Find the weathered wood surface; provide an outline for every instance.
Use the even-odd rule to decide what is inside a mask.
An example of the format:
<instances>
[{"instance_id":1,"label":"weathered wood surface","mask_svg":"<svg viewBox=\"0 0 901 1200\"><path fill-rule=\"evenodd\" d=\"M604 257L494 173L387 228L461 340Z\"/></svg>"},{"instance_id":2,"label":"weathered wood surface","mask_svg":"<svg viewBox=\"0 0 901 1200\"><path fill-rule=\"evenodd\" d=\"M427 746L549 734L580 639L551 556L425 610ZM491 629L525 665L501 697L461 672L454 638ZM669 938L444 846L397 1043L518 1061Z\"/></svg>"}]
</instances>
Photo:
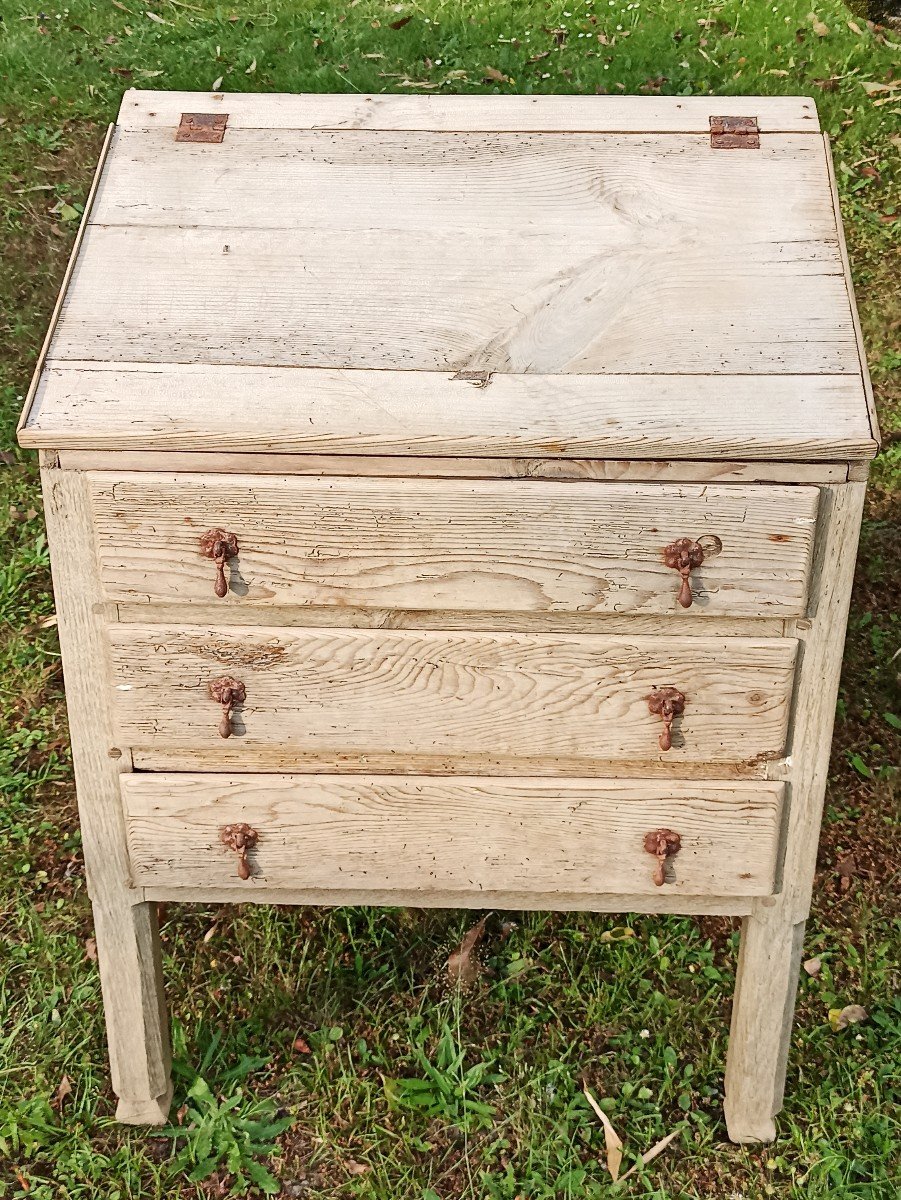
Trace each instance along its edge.
<instances>
[{"instance_id":1,"label":"weathered wood surface","mask_svg":"<svg viewBox=\"0 0 901 1200\"><path fill-rule=\"evenodd\" d=\"M215 570L199 551L200 535L219 526L236 533L241 553L229 565L230 591L222 602L248 610L278 604L496 611L686 613L677 605L678 574L663 563L662 549L677 538L715 534L724 549L692 574L694 601L688 615L803 615L818 496L817 488L782 486L556 483L540 481L405 480L124 474L89 473L102 577L108 599L210 604Z\"/></svg>"},{"instance_id":2,"label":"weathered wood surface","mask_svg":"<svg viewBox=\"0 0 901 1200\"><path fill-rule=\"evenodd\" d=\"M855 337L835 236L748 241L736 256L731 239L679 228L677 217L639 220L589 241L542 226L540 209L530 225L487 236L479 229L406 230L401 223L366 230L226 227L90 226L51 348L54 359L205 363L447 371L471 369L515 373L779 374L860 374Z\"/></svg>"},{"instance_id":3,"label":"weathered wood surface","mask_svg":"<svg viewBox=\"0 0 901 1200\"><path fill-rule=\"evenodd\" d=\"M110 125L107 130L89 191L86 198L78 231L74 241L56 300L34 368L29 387L17 425L17 434L20 438L28 422L39 386L44 376L44 367L70 281L74 272L82 241L88 225L99 188L102 174L113 138L114 126ZM26 440L21 445L31 445Z\"/></svg>"},{"instance_id":4,"label":"weathered wood surface","mask_svg":"<svg viewBox=\"0 0 901 1200\"><path fill-rule=\"evenodd\" d=\"M169 1042L155 904L143 903L132 884L119 784L121 773L130 769L130 759L114 743L112 710L113 697L109 680L109 649L95 611L100 597L85 475L44 469L42 477L60 641L64 662L66 696L88 888L92 904L113 1087L119 1099L117 1118L126 1123L164 1123L171 1097Z\"/></svg>"},{"instance_id":5,"label":"weathered wood surface","mask_svg":"<svg viewBox=\"0 0 901 1200\"><path fill-rule=\"evenodd\" d=\"M840 203L835 175L833 157L828 135L822 134L828 172L829 184L839 248L859 357L862 384L864 392L871 435L877 448L881 440L879 424L867 360L866 352L852 280L852 276L841 213Z\"/></svg>"},{"instance_id":6,"label":"weathered wood surface","mask_svg":"<svg viewBox=\"0 0 901 1200\"><path fill-rule=\"evenodd\" d=\"M19 435L23 445L115 450L210 450L278 453L389 455L448 456L434 468L450 472L461 457L497 456L498 464L481 463L476 473L539 474L554 470L554 458L597 456L601 461L569 470L600 473L642 469L639 460L708 459L702 467L675 462L671 466L702 480L734 469L728 460L793 459L794 482L804 479L804 461L871 455L875 449L858 376L737 376L726 382L715 376L662 376L494 375L484 389L440 373L132 363L64 363L53 359L46 369L28 422ZM363 460L354 473L372 473ZM539 458L504 464L525 454Z\"/></svg>"},{"instance_id":7,"label":"weathered wood surface","mask_svg":"<svg viewBox=\"0 0 901 1200\"><path fill-rule=\"evenodd\" d=\"M744 762L782 753L786 734L796 643L788 639L676 639L386 630L272 629L120 625L109 627L117 724L124 744L147 751L189 749L212 765L221 762L218 705L209 698L208 684L220 675L236 677L246 686L247 698L232 718L233 735L226 744L231 759L252 770L272 750L283 760L294 752L355 755L391 754L399 771L407 768L406 755L461 757L490 754L511 759L655 759L696 762ZM658 748L661 720L648 711L647 697L655 687L676 687L687 696L685 714L675 722L673 748L664 754Z\"/></svg>"},{"instance_id":8,"label":"weathered wood surface","mask_svg":"<svg viewBox=\"0 0 901 1200\"><path fill-rule=\"evenodd\" d=\"M501 612L360 608L343 605L294 607L277 605L253 611L252 620L254 627L326 627L342 629L412 629L527 633L622 634L665 638L701 634L712 637L785 637L788 618L725 617L708 614L700 625L683 609L658 615L521 612ZM134 625L185 624L185 610L182 603L145 603L131 601L106 603L96 610L103 620ZM191 625L228 626L247 625L247 618L239 606L224 604L212 594L209 603L192 606L190 617Z\"/></svg>"},{"instance_id":9,"label":"weathered wood surface","mask_svg":"<svg viewBox=\"0 0 901 1200\"><path fill-rule=\"evenodd\" d=\"M331 777L175 775L133 775L122 782L132 868L139 883L174 887L207 886L240 888L294 886L337 890L366 888L474 892L496 889L622 892L649 895L766 895L773 887L783 784L668 785L664 796L652 784L636 781L599 783L583 780L434 780L427 777ZM652 881L654 859L643 850L644 834L663 826L679 831L683 844L659 890ZM243 882L237 875L237 857L218 842L222 825L242 821L259 832L258 846L250 855L252 878Z\"/></svg>"},{"instance_id":10,"label":"weathered wood surface","mask_svg":"<svg viewBox=\"0 0 901 1200\"><path fill-rule=\"evenodd\" d=\"M173 468L190 473L365 476L407 478L466 478L684 482L838 483L855 477L858 471L868 472L869 463L863 459L849 462L818 461L806 462L612 459L451 457L383 455L346 455L267 452L128 450L91 450L67 449L52 452L63 469L132 472L171 472Z\"/></svg>"},{"instance_id":11,"label":"weathered wood surface","mask_svg":"<svg viewBox=\"0 0 901 1200\"><path fill-rule=\"evenodd\" d=\"M799 134L770 136L758 152L721 156L704 137L652 134L588 135L421 133L231 130L215 154L207 146L178 144L169 128L116 133L114 150L92 218L93 225L206 227L320 231L345 230L350 236L400 228L410 236L447 232L494 237L548 230L599 248L618 238L634 242L639 235L693 237L707 244L734 236L737 210L741 212L743 242L835 239L835 222L821 138Z\"/></svg>"},{"instance_id":12,"label":"weathered wood surface","mask_svg":"<svg viewBox=\"0 0 901 1200\"><path fill-rule=\"evenodd\" d=\"M823 489L822 513L814 563L812 599L813 620L788 624L800 643L799 675L790 736L789 802L779 895L772 904L756 906L744 921L725 1082L725 1111L730 1138L736 1141L770 1141L775 1135L775 1117L782 1107L786 1067L805 921L809 910L828 769L838 687L865 490L864 482Z\"/></svg>"},{"instance_id":13,"label":"weathered wood surface","mask_svg":"<svg viewBox=\"0 0 901 1200\"><path fill-rule=\"evenodd\" d=\"M666 894L642 895L607 892L580 893L553 891L497 889L474 892L435 888L422 891L399 889L343 889L339 891L298 886L272 888L255 884L249 889L200 883L187 887L171 887L161 882L142 887L145 899L163 902L213 904L239 904L246 903L334 907L350 905L403 906L418 908L496 909L511 911L577 911L581 912L743 916L749 912L756 898L749 896L684 895L673 889Z\"/></svg>"},{"instance_id":14,"label":"weathered wood surface","mask_svg":"<svg viewBox=\"0 0 901 1200\"><path fill-rule=\"evenodd\" d=\"M124 93L117 122L121 129L167 127L174 133L182 112L228 112L230 129L324 128L473 131L521 130L627 132L659 131L708 133L710 115L722 115L724 103L730 115L756 116L762 132L817 132L819 128L815 102L807 97L747 97L491 96L419 96L380 94L283 94L168 92L129 89Z\"/></svg>"}]
</instances>

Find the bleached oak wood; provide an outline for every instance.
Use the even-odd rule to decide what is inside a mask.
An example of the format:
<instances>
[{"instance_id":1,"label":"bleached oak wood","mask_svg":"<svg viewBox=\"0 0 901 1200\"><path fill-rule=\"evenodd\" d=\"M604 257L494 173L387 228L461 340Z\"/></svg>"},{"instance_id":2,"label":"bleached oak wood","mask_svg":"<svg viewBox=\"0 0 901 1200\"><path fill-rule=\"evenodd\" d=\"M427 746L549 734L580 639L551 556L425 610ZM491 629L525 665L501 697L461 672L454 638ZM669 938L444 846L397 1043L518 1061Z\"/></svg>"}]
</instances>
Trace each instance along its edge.
<instances>
[{"instance_id":1,"label":"bleached oak wood","mask_svg":"<svg viewBox=\"0 0 901 1200\"><path fill-rule=\"evenodd\" d=\"M446 457L441 471L467 470L466 458L488 455L498 463L479 464L478 472L550 473L557 457L620 459L576 466L585 473L643 470L640 460L664 458L674 468L698 480L741 470L729 460L792 459L794 482L804 481L804 461L867 456L875 451L858 376L682 376L494 375L484 388L434 372L124 363L66 363L49 361L30 418L19 436L23 445L119 450L268 452L273 459L293 450L304 456L343 454ZM748 464L757 477L773 478L780 465ZM421 469L417 461L403 460L409 473ZM672 459L701 459L699 464L672 463ZM290 469L309 470L295 457Z\"/></svg>"},{"instance_id":2,"label":"bleached oak wood","mask_svg":"<svg viewBox=\"0 0 901 1200\"><path fill-rule=\"evenodd\" d=\"M279 478L89 473L102 575L107 599L210 604L215 571L198 549L203 531L220 526L237 534L240 554L229 562L230 590L222 602L249 611L274 604L508 611L686 613L701 621L705 615L799 615L804 612L818 492L812 487L484 481ZM663 564L662 549L679 537L719 536L724 549L691 575L694 601L690 610L678 609L678 574Z\"/></svg>"},{"instance_id":3,"label":"bleached oak wood","mask_svg":"<svg viewBox=\"0 0 901 1200\"><path fill-rule=\"evenodd\" d=\"M244 888L302 884L311 888L428 891L433 887L470 894L485 889L571 893L610 890L628 894L765 895L773 888L782 784L669 785L664 796L653 785L640 781L432 779L428 777L331 777L176 775L135 774L122 782L132 868L138 881L172 887L208 886ZM654 860L643 849L644 834L665 825L680 831L683 844L659 890L653 883ZM260 834L247 882L238 877L236 855L220 845L219 830L232 822L247 822Z\"/></svg>"},{"instance_id":4,"label":"bleached oak wood","mask_svg":"<svg viewBox=\"0 0 901 1200\"><path fill-rule=\"evenodd\" d=\"M112 728L108 646L92 609L100 598L85 476L44 468L42 477L60 641L64 660L66 693L88 888L92 903L113 1087L119 1099L117 1119L129 1123L164 1123L171 1098L169 1048L155 905L143 901L133 887L128 860L119 782L130 760L116 746Z\"/></svg>"},{"instance_id":5,"label":"bleached oak wood","mask_svg":"<svg viewBox=\"0 0 901 1200\"><path fill-rule=\"evenodd\" d=\"M166 451L94 450L63 450L57 453L59 467L76 470L169 472L174 468L188 473L332 475L429 478L536 478L607 481L828 483L845 481L853 471L868 470L867 462L762 462L630 460L550 458L546 459L522 459L412 456L348 455Z\"/></svg>"},{"instance_id":6,"label":"bleached oak wood","mask_svg":"<svg viewBox=\"0 0 901 1200\"><path fill-rule=\"evenodd\" d=\"M283 94L168 92L129 89L124 93L117 121L120 129L167 127L174 133L182 112L228 112L228 129L290 129L329 128L420 130L513 130L642 132L647 131L693 132L709 136L709 115L721 115L724 102L730 115L756 116L762 132L816 132L820 129L814 101L808 97L722 97L452 96Z\"/></svg>"},{"instance_id":7,"label":"bleached oak wood","mask_svg":"<svg viewBox=\"0 0 901 1200\"><path fill-rule=\"evenodd\" d=\"M214 155L207 146L176 143L169 128L116 132L114 150L91 222L96 225L342 230L353 236L378 228L420 235L441 231L504 237L511 231L558 231L596 246L634 236L636 229L685 237L690 233L707 243L734 235L736 209L742 211L742 237L745 242L835 239L836 233L822 139L802 134L770 135L757 153L722 156L711 152L709 140L696 135L479 133L299 131L232 129ZM783 203L772 205L774 190Z\"/></svg>"},{"instance_id":8,"label":"bleached oak wood","mask_svg":"<svg viewBox=\"0 0 901 1200\"><path fill-rule=\"evenodd\" d=\"M781 891L774 905L756 905L744 922L726 1076L725 1110L730 1137L736 1141L770 1141L775 1135L775 1117L782 1107L786 1067L805 920L809 909L845 634L865 489L863 482L823 489L812 598L813 620L796 622L792 628L802 648L791 736L789 802Z\"/></svg>"},{"instance_id":9,"label":"bleached oak wood","mask_svg":"<svg viewBox=\"0 0 901 1200\"><path fill-rule=\"evenodd\" d=\"M292 887L266 888L255 884L250 890L201 884L186 888L172 888L163 884L144 887L142 893L146 899L163 902L215 904L227 903L238 904L246 903L335 907L349 905L368 905L424 908L497 909L512 911L580 911L584 912L743 916L751 910L754 897L687 896L683 895L579 894L559 892L484 890L472 893L431 888L426 892L395 889L388 891L373 889L340 891Z\"/></svg>"},{"instance_id":10,"label":"bleached oak wood","mask_svg":"<svg viewBox=\"0 0 901 1200\"><path fill-rule=\"evenodd\" d=\"M70 281L73 274L84 234L87 228L114 133L114 125L109 125L107 130L89 191L86 198L82 216L59 291L35 366L17 426L17 436L21 435L27 424L43 373L46 360Z\"/></svg>"},{"instance_id":11,"label":"bleached oak wood","mask_svg":"<svg viewBox=\"0 0 901 1200\"><path fill-rule=\"evenodd\" d=\"M566 231L544 230L537 212L534 224L486 238L479 229L420 232L391 227L348 233L343 230L91 226L55 333L52 357L63 359L449 371L472 369L512 373L859 374L859 360L836 241L763 239L744 244L738 257L729 240L640 222L588 243Z\"/></svg>"},{"instance_id":12,"label":"bleached oak wood","mask_svg":"<svg viewBox=\"0 0 901 1200\"><path fill-rule=\"evenodd\" d=\"M235 710L226 751L244 770L294 754L391 755L397 771L411 769L407 756L428 755L465 762L470 755L493 756L526 774L519 761L664 758L664 762L751 762L780 755L785 743L796 643L789 639L656 638L380 630L273 629L118 625L109 628L115 710L120 739L152 763L154 749L192 752L192 762L222 763L219 707L209 696L209 683L223 675L239 678L247 690L246 701ZM661 720L649 712L647 697L655 687L676 687L686 695L685 714L675 722L673 748L664 754L657 746Z\"/></svg>"},{"instance_id":13,"label":"bleached oak wood","mask_svg":"<svg viewBox=\"0 0 901 1200\"><path fill-rule=\"evenodd\" d=\"M84 836L120 1120L162 1121L168 1102L168 1053L153 900L408 904L743 914L745 921L726 1084L728 1132L737 1141L769 1140L781 1102L804 922L808 908L865 474L879 440L828 150L811 101L802 98L279 96L128 92L88 213L23 415L20 442L40 448ZM725 543L694 575L692 609L677 608L678 577L660 559L668 541L711 533ZM689 695L673 751L661 754L642 696L671 683ZM240 537L227 597L218 601L198 536L222 525ZM205 690L210 673L245 675L249 694L226 741ZM720 153L709 146L710 115L756 115L761 149ZM659 825L679 828L684 844L664 888L654 888L642 835ZM246 817L262 830L247 883L217 839L220 824ZM175 144L181 112L228 112L221 145ZM493 373L481 388L454 376L458 370Z\"/></svg>"},{"instance_id":14,"label":"bleached oak wood","mask_svg":"<svg viewBox=\"0 0 901 1200\"><path fill-rule=\"evenodd\" d=\"M867 361L866 352L853 285L853 279L841 214L840 203L832 153L828 134L822 134L823 140L837 237L857 346L861 377L866 403L871 435L877 449L881 441L879 423Z\"/></svg>"},{"instance_id":15,"label":"bleached oak wood","mask_svg":"<svg viewBox=\"0 0 901 1200\"><path fill-rule=\"evenodd\" d=\"M453 755L380 752L338 754L324 751L281 750L271 745L254 751L252 769L258 773L331 774L342 775L410 773L445 777L476 775L494 778L528 775L549 779L579 776L587 778L615 778L640 776L656 780L784 780L785 773L767 769L783 760L770 758L708 763L659 758L608 759L579 756L531 757L470 753L463 757ZM238 739L232 739L213 749L184 747L135 748L131 752L135 771L241 772L248 768L248 756Z\"/></svg>"},{"instance_id":16,"label":"bleached oak wood","mask_svg":"<svg viewBox=\"0 0 901 1200\"><path fill-rule=\"evenodd\" d=\"M627 634L637 636L783 637L787 619L707 616L701 624L681 611L654 616L563 613L498 612L384 609L329 605L298 608L275 606L253 611L253 625L260 628L305 626L338 628L417 629L509 632L518 633ZM132 602L104 604L98 612L106 621L145 625L184 624L185 612L182 604L150 604ZM213 596L210 603L191 608L191 624L228 626L245 625L248 619L238 606L224 605Z\"/></svg>"}]
</instances>

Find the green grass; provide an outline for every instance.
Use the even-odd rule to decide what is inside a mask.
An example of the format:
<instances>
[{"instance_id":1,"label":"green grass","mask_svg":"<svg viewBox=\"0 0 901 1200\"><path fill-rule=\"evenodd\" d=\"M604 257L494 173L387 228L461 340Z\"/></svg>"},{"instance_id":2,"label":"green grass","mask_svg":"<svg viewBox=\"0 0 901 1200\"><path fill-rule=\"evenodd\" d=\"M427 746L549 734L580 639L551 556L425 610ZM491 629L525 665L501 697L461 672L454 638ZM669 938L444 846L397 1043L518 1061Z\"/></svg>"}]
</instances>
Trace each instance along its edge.
<instances>
[{"instance_id":1,"label":"green grass","mask_svg":"<svg viewBox=\"0 0 901 1200\"><path fill-rule=\"evenodd\" d=\"M412 1200L543 1200L587 1197L894 1198L899 1174L901 1021L897 991L897 765L901 757L898 691L901 451L900 89L869 93L865 85L901 78L901 29L876 29L838 3L804 3L579 2L340 4L332 9L304 3L74 3L41 14L40 6L0 0L0 675L0 1198L245 1196L277 1179L285 1196ZM886 444L874 470L846 655L815 904L805 949L824 964L816 977L803 976L789 1069L788 1100L773 1147L741 1148L727 1144L721 1114L721 1080L737 935L731 921L631 918L632 937L602 938L627 918L501 913L490 920L483 953L490 973L464 994L446 983L442 964L472 917L445 911L170 908L163 922L165 966L174 1023L178 1091L169 1132L131 1131L113 1124L100 999L80 856L48 566L34 459L14 447L14 426L76 227L102 136L126 86L227 90L726 94L738 92L813 94L832 136L851 259ZM626 1163L670 1131L681 1130L667 1152L614 1193L603 1168L603 1134L581 1091L584 1078L626 1142ZM864 1004L870 1018L835 1034L827 1013L850 1002Z\"/></svg>"}]
</instances>

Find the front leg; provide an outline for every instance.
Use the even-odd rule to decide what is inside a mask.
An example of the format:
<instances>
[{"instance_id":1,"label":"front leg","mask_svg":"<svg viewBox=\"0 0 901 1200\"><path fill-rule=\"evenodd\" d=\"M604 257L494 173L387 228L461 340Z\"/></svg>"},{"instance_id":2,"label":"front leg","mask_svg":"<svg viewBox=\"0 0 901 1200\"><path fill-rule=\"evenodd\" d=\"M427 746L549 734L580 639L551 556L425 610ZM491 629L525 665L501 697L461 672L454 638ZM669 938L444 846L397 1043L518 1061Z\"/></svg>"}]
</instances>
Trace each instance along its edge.
<instances>
[{"instance_id":1,"label":"front leg","mask_svg":"<svg viewBox=\"0 0 901 1200\"><path fill-rule=\"evenodd\" d=\"M163 988L156 904L146 902L130 903L124 888L120 903L111 903L109 897L92 902L113 1090L119 1098L116 1119L127 1124L163 1124L167 1119L172 1096L168 1031Z\"/></svg>"},{"instance_id":2,"label":"front leg","mask_svg":"<svg viewBox=\"0 0 901 1200\"><path fill-rule=\"evenodd\" d=\"M743 921L725 1078L725 1116L730 1140L741 1143L767 1142L775 1139L775 1117L782 1108L789 1044L798 982L805 921L795 922L784 904L770 901L768 907L758 901L754 912Z\"/></svg>"}]
</instances>

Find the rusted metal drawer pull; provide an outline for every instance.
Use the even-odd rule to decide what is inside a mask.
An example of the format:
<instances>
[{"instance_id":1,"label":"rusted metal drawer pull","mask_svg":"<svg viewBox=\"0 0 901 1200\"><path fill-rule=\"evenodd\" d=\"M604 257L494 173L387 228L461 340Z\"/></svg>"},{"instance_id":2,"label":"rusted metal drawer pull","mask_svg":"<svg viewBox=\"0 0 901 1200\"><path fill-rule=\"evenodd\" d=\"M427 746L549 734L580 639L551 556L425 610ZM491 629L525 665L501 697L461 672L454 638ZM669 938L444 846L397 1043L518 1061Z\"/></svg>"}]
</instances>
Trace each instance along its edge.
<instances>
[{"instance_id":1,"label":"rusted metal drawer pull","mask_svg":"<svg viewBox=\"0 0 901 1200\"><path fill-rule=\"evenodd\" d=\"M672 726L674 718L683 714L686 700L685 695L675 688L667 687L656 689L646 697L650 714L662 717L663 729L659 736L658 743L661 751L669 751L672 746Z\"/></svg>"},{"instance_id":2,"label":"rusted metal drawer pull","mask_svg":"<svg viewBox=\"0 0 901 1200\"><path fill-rule=\"evenodd\" d=\"M656 858L656 865L653 876L653 883L658 887L663 886L666 881L667 860L675 855L681 850L681 837L679 833L667 828L661 828L646 834L643 842L644 850Z\"/></svg>"},{"instance_id":3,"label":"rusted metal drawer pull","mask_svg":"<svg viewBox=\"0 0 901 1200\"><path fill-rule=\"evenodd\" d=\"M220 598L225 597L228 591L228 584L225 574L225 564L228 560L237 556L239 549L236 535L220 528L207 530L200 539L200 550L204 556L213 559L216 565L216 578L214 588L215 595Z\"/></svg>"},{"instance_id":4,"label":"rusted metal drawer pull","mask_svg":"<svg viewBox=\"0 0 901 1200\"><path fill-rule=\"evenodd\" d=\"M218 728L219 737L226 738L231 736L233 732L231 721L233 708L237 705L243 704L246 698L246 688L242 682L232 677L223 676L211 681L209 685L209 692L210 698L222 706L222 716Z\"/></svg>"},{"instance_id":5,"label":"rusted metal drawer pull","mask_svg":"<svg viewBox=\"0 0 901 1200\"><path fill-rule=\"evenodd\" d=\"M692 570L700 567L707 557L713 557L722 550L722 541L714 535L706 535L700 539L682 538L666 546L663 551L663 558L667 567L679 571L681 578L681 584L678 596L678 603L684 608L690 607L692 603L690 576Z\"/></svg>"},{"instance_id":6,"label":"rusted metal drawer pull","mask_svg":"<svg viewBox=\"0 0 901 1200\"><path fill-rule=\"evenodd\" d=\"M255 847L259 839L259 833L246 823L235 823L224 826L220 831L220 839L223 845L239 855L238 874L241 879L246 881L250 878L251 872L247 853Z\"/></svg>"}]
</instances>

